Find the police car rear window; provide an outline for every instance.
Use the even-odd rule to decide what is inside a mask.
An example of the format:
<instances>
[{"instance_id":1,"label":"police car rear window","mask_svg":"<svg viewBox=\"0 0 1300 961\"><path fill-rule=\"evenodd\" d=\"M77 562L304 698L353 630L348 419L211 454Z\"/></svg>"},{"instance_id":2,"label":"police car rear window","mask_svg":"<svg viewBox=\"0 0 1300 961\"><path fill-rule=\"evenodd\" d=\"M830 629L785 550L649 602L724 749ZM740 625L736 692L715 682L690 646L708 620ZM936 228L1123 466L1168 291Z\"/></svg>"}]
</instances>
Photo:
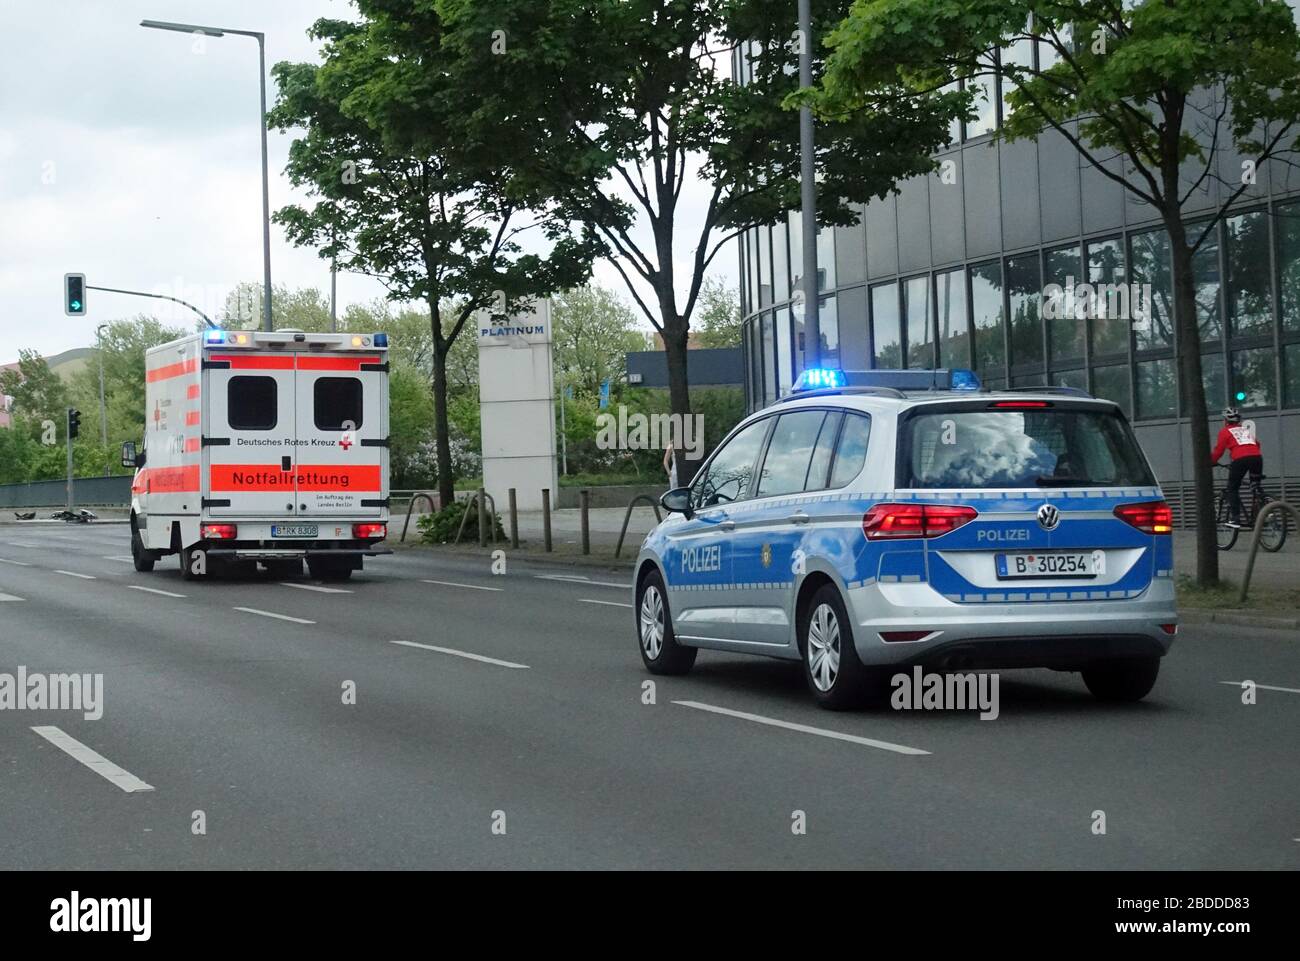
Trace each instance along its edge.
<instances>
[{"instance_id":1,"label":"police car rear window","mask_svg":"<svg viewBox=\"0 0 1300 961\"><path fill-rule=\"evenodd\" d=\"M917 413L905 419L900 435L898 486L905 488L975 489L1153 486L1155 482L1127 423L1118 414L1102 410L1052 408L1039 410L945 410Z\"/></svg>"}]
</instances>

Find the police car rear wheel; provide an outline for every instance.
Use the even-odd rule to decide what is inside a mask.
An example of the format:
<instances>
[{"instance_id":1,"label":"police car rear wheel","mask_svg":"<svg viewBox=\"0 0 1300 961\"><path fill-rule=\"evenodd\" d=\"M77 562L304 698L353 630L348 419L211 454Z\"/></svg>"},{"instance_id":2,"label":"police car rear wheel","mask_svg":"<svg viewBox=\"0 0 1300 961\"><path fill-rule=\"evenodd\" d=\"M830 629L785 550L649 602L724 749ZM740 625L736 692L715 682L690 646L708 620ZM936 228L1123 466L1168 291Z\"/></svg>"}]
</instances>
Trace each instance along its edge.
<instances>
[{"instance_id":1,"label":"police car rear wheel","mask_svg":"<svg viewBox=\"0 0 1300 961\"><path fill-rule=\"evenodd\" d=\"M1099 700L1112 703L1133 702L1140 700L1153 688L1159 673L1160 657L1124 659L1099 663L1082 670L1082 677L1090 692Z\"/></svg>"},{"instance_id":2,"label":"police car rear wheel","mask_svg":"<svg viewBox=\"0 0 1300 961\"><path fill-rule=\"evenodd\" d=\"M688 673L695 661L698 649L679 645L675 638L663 583L657 572L653 572L641 581L636 604L639 647L644 664L652 674L677 675Z\"/></svg>"},{"instance_id":3,"label":"police car rear wheel","mask_svg":"<svg viewBox=\"0 0 1300 961\"><path fill-rule=\"evenodd\" d=\"M828 583L819 589L806 606L800 622L800 634L806 683L814 697L821 706L834 710L843 710L862 705L873 691L875 674L858 661L847 611L839 592Z\"/></svg>"}]
</instances>

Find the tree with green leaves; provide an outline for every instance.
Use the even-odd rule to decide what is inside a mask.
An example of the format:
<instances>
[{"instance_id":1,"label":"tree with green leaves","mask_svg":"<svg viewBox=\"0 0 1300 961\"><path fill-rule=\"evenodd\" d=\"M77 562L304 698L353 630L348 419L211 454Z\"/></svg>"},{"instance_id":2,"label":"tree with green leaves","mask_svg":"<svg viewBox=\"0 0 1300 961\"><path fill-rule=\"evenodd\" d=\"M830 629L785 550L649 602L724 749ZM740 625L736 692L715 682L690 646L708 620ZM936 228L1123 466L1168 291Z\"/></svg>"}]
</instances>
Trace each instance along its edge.
<instances>
[{"instance_id":1,"label":"tree with green leaves","mask_svg":"<svg viewBox=\"0 0 1300 961\"><path fill-rule=\"evenodd\" d=\"M579 397L597 398L603 381L619 382L626 376L626 352L645 349L645 335L636 327L636 315L609 289L594 284L561 293L554 299L553 320L553 348L559 380L564 387L572 387Z\"/></svg>"},{"instance_id":2,"label":"tree with green leaves","mask_svg":"<svg viewBox=\"0 0 1300 961\"><path fill-rule=\"evenodd\" d=\"M735 288L716 278L710 278L702 285L699 312L699 329L695 340L701 348L720 348L739 347L741 343L742 320L739 299Z\"/></svg>"},{"instance_id":3,"label":"tree with green leaves","mask_svg":"<svg viewBox=\"0 0 1300 961\"><path fill-rule=\"evenodd\" d=\"M436 0L446 33L425 30L424 3L400 4L407 10L397 18L410 39L426 49L441 44L456 50L454 79L472 123L512 131L505 141L479 134L472 139L508 150L521 179L556 201L564 215L598 236L638 308L664 340L673 412L689 414L687 351L690 327L709 268L720 251L746 227L779 222L799 205L799 124L781 105L797 87L798 36L795 0ZM944 138L915 123L911 106L907 115L879 111L824 125L819 144L819 213L822 224L853 223L848 203L890 190L897 179L919 171ZM744 85L734 82L729 67L733 45L755 41L752 74ZM849 3L821 4L822 16L842 16ZM679 460L679 477L688 478L695 465Z\"/></svg>"},{"instance_id":4,"label":"tree with green leaves","mask_svg":"<svg viewBox=\"0 0 1300 961\"><path fill-rule=\"evenodd\" d=\"M267 122L274 128L306 131L291 146L287 172L291 183L311 193L313 205L289 205L275 215L294 244L313 247L342 269L374 276L387 286L392 300L424 302L429 312L439 491L445 503L453 499L454 482L448 410L447 359L452 348L477 310L509 310L533 298L583 282L589 274L594 247L576 238L517 181L507 163L465 133L467 93L454 87L451 55L442 48L440 18L427 3L401 0L358 0L362 21L319 20L310 35L325 42L321 65L278 63L273 71L280 93ZM413 46L397 15L418 18L427 43ZM550 247L545 256L522 247L527 235Z\"/></svg>"},{"instance_id":5,"label":"tree with green leaves","mask_svg":"<svg viewBox=\"0 0 1300 961\"><path fill-rule=\"evenodd\" d=\"M12 397L12 412L34 421L51 420L60 424L65 414L68 395L66 385L50 368L44 357L34 350L20 350L16 367L0 370L0 394Z\"/></svg>"},{"instance_id":6,"label":"tree with green leaves","mask_svg":"<svg viewBox=\"0 0 1300 961\"><path fill-rule=\"evenodd\" d=\"M1283 0L859 0L826 40L832 53L815 104L822 117L837 118L897 110L899 103L944 104L949 119L971 114L983 80L1000 80L1009 113L998 135L1009 139L1036 138L1050 129L1066 139L1089 166L1159 214L1169 239L1179 369L1197 454L1192 459L1196 498L1198 584L1218 582L1213 481L1209 461L1198 448L1209 436L1198 323L1194 261L1232 204L1249 191L1261 166L1288 164L1300 130L1300 43L1292 10ZM1188 208L1208 181L1220 181L1219 203L1208 213Z\"/></svg>"}]
</instances>

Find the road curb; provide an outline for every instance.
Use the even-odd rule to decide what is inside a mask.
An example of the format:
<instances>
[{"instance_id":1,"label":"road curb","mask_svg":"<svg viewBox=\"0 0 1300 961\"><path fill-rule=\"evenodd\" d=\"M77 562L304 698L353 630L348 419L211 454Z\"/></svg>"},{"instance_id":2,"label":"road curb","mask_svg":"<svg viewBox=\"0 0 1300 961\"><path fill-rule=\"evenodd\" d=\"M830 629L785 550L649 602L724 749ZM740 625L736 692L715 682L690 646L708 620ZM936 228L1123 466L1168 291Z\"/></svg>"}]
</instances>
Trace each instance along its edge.
<instances>
[{"instance_id":1,"label":"road curb","mask_svg":"<svg viewBox=\"0 0 1300 961\"><path fill-rule=\"evenodd\" d=\"M1300 631L1300 618L1277 618L1244 612L1197 610L1182 609L1178 612L1181 623L1211 623L1282 630Z\"/></svg>"}]
</instances>

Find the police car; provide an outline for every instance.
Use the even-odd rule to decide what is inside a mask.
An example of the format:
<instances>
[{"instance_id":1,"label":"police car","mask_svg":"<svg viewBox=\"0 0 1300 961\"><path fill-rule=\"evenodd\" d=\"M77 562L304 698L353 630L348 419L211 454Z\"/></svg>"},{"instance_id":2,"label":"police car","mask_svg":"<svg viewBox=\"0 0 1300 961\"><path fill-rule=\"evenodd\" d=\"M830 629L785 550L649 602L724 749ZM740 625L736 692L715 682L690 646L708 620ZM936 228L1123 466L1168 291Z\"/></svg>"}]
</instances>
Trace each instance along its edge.
<instances>
[{"instance_id":1,"label":"police car","mask_svg":"<svg viewBox=\"0 0 1300 961\"><path fill-rule=\"evenodd\" d=\"M1150 692L1177 629L1169 508L1123 414L1115 404L1067 387L986 391L971 370L849 371L814 369L802 373L791 395L743 420L704 463L690 486L667 492L660 501L669 514L647 537L637 560L634 596L640 654L652 674L684 674L701 648L801 660L809 690L822 706L839 710L860 703L900 668L922 665L943 671L1038 667L1081 672L1085 685L1101 701L1136 701Z\"/></svg>"}]
</instances>

